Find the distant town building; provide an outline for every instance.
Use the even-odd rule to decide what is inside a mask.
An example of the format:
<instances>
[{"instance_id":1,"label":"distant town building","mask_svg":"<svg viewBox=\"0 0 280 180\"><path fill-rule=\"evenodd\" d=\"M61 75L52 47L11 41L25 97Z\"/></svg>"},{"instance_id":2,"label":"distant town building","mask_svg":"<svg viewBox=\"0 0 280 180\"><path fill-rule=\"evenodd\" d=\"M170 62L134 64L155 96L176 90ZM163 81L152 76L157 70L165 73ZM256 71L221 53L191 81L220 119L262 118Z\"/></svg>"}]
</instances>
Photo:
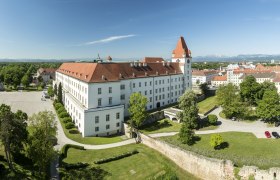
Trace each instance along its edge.
<instances>
[{"instance_id":1,"label":"distant town building","mask_svg":"<svg viewBox=\"0 0 280 180\"><path fill-rule=\"evenodd\" d=\"M129 116L128 108L130 95L136 91L147 97L148 101L146 108L148 110L154 109L177 102L179 97L188 89L191 89L192 84L191 63L191 52L188 48L183 37L180 37L176 47L172 53L172 58L171 62L159 58L145 57L142 61L126 62L111 62L108 57L107 62L77 63L63 63L56 72L56 79L54 84L62 83L63 91L63 100L66 110L71 116L75 124L83 137L88 136L104 136L114 134L122 131L122 125L125 116Z\"/></svg>"},{"instance_id":2,"label":"distant town building","mask_svg":"<svg viewBox=\"0 0 280 180\"><path fill-rule=\"evenodd\" d=\"M51 80L55 80L55 75L56 69L54 68L39 68L37 71L36 75L34 76L33 77L34 80L38 82L38 78L41 77L42 77L43 82L47 83L47 82Z\"/></svg>"},{"instance_id":3,"label":"distant town building","mask_svg":"<svg viewBox=\"0 0 280 180\"><path fill-rule=\"evenodd\" d=\"M217 76L219 72L214 70L192 70L192 84L195 85L199 85L204 83L211 84L211 82L214 76Z\"/></svg>"}]
</instances>

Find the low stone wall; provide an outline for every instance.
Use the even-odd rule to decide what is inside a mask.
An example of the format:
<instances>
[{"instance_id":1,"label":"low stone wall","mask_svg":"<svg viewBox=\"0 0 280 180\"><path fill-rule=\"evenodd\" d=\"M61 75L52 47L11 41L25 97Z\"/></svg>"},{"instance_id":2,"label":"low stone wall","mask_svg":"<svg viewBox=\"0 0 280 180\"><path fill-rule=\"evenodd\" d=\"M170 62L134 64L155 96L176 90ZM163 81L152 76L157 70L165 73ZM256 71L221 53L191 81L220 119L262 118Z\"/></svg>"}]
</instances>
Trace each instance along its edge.
<instances>
[{"instance_id":1,"label":"low stone wall","mask_svg":"<svg viewBox=\"0 0 280 180\"><path fill-rule=\"evenodd\" d=\"M227 160L220 160L206 157L196 154L192 152L186 151L174 146L172 146L166 143L152 138L142 134L141 137L143 144L144 144L158 151L166 156L177 164L178 166L194 175L200 178L210 180L208 179L219 180L230 179L234 179L234 167L232 162Z\"/></svg>"},{"instance_id":2,"label":"low stone wall","mask_svg":"<svg viewBox=\"0 0 280 180\"><path fill-rule=\"evenodd\" d=\"M267 170L262 170L257 167L253 166L243 166L240 170L238 174L241 178L242 179L247 180L245 179L249 179L249 177L254 177L255 179L256 180L279 180L280 178L280 168L271 168Z\"/></svg>"},{"instance_id":3,"label":"low stone wall","mask_svg":"<svg viewBox=\"0 0 280 180\"><path fill-rule=\"evenodd\" d=\"M149 124L165 118L164 116L164 112L162 111L158 111L154 112L150 114L149 115L145 121L144 120L143 125Z\"/></svg>"},{"instance_id":4,"label":"low stone wall","mask_svg":"<svg viewBox=\"0 0 280 180\"><path fill-rule=\"evenodd\" d=\"M127 125L129 124L123 123L123 133L129 138L131 138L131 129L130 131L131 128Z\"/></svg>"}]
</instances>

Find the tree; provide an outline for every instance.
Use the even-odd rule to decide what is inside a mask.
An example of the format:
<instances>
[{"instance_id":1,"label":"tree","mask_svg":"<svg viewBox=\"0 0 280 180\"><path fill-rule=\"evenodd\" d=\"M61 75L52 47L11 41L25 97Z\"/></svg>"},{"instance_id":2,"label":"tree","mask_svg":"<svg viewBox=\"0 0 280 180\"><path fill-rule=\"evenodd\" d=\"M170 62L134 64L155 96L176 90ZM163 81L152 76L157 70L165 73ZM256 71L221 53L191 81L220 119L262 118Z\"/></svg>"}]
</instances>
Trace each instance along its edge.
<instances>
[{"instance_id":1,"label":"tree","mask_svg":"<svg viewBox=\"0 0 280 180\"><path fill-rule=\"evenodd\" d=\"M244 80L240 85L240 95L242 100L249 103L251 105L255 105L257 100L256 94L257 95L261 87L259 83L257 83L255 77L251 75L247 76L246 76Z\"/></svg>"},{"instance_id":2,"label":"tree","mask_svg":"<svg viewBox=\"0 0 280 180\"><path fill-rule=\"evenodd\" d=\"M134 128L139 129L142 124L145 120L147 116L146 107L148 101L146 97L137 92L130 95L129 104L129 110L128 108L130 115L131 122L131 127Z\"/></svg>"},{"instance_id":3,"label":"tree","mask_svg":"<svg viewBox=\"0 0 280 180\"><path fill-rule=\"evenodd\" d=\"M50 97L53 97L54 95L53 87L51 86L49 86L48 89L48 93Z\"/></svg>"},{"instance_id":4,"label":"tree","mask_svg":"<svg viewBox=\"0 0 280 180\"><path fill-rule=\"evenodd\" d=\"M207 84L208 83L202 83L204 84L200 84L200 86L199 86L201 90L202 94L204 94L206 98L207 97L209 96L209 88Z\"/></svg>"},{"instance_id":5,"label":"tree","mask_svg":"<svg viewBox=\"0 0 280 180\"><path fill-rule=\"evenodd\" d=\"M59 94L57 92L57 84L55 84L54 87L54 95L55 95Z\"/></svg>"},{"instance_id":6,"label":"tree","mask_svg":"<svg viewBox=\"0 0 280 180\"><path fill-rule=\"evenodd\" d=\"M63 104L62 99L62 87L61 83L59 83L57 95L58 99L58 103L59 102Z\"/></svg>"},{"instance_id":7,"label":"tree","mask_svg":"<svg viewBox=\"0 0 280 180\"><path fill-rule=\"evenodd\" d=\"M34 114L30 119L30 126L33 130L29 138L28 145L26 150L27 152L27 156L31 159L34 164L34 166L38 168L39 174L44 178L42 179L47 179L47 174L49 167L50 162L55 158L57 154L53 147L53 142L52 140L56 133L57 128L55 119L55 115L50 111L43 111L36 114Z\"/></svg>"},{"instance_id":8,"label":"tree","mask_svg":"<svg viewBox=\"0 0 280 180\"><path fill-rule=\"evenodd\" d=\"M227 118L230 118L234 116L236 117L243 118L247 113L248 109L246 108L245 103L242 102L240 96L238 92L238 88L231 83L227 84L229 85L224 86L220 86L217 91L217 99L218 103L222 106L223 110L223 112Z\"/></svg>"},{"instance_id":9,"label":"tree","mask_svg":"<svg viewBox=\"0 0 280 180\"><path fill-rule=\"evenodd\" d=\"M268 122L274 122L279 121L280 113L280 105L279 101L280 101L279 95L277 92L277 90L266 90L264 93L262 100L259 101L258 104L256 111L258 116L264 120Z\"/></svg>"},{"instance_id":10,"label":"tree","mask_svg":"<svg viewBox=\"0 0 280 180\"><path fill-rule=\"evenodd\" d=\"M178 113L178 116L182 124L179 134L179 140L184 144L192 145L194 138L194 134L193 129L195 129L197 127L198 123L198 115L197 98L194 92L190 90L188 91L186 91L179 99L179 107L182 111Z\"/></svg>"},{"instance_id":11,"label":"tree","mask_svg":"<svg viewBox=\"0 0 280 180\"><path fill-rule=\"evenodd\" d=\"M25 88L29 86L29 79L28 75L24 75L21 80L21 82L24 86Z\"/></svg>"},{"instance_id":12,"label":"tree","mask_svg":"<svg viewBox=\"0 0 280 180\"><path fill-rule=\"evenodd\" d=\"M10 106L3 104L0 107L0 137L1 141L4 146L5 155L9 165L9 169L13 170L12 159L13 159L13 155L17 154L23 149L23 145L27 140L28 133L27 130L27 114L21 111L18 111L15 113L12 112Z\"/></svg>"},{"instance_id":13,"label":"tree","mask_svg":"<svg viewBox=\"0 0 280 180\"><path fill-rule=\"evenodd\" d=\"M208 115L207 117L210 124L215 125L216 124L218 119L216 115L212 114Z\"/></svg>"},{"instance_id":14,"label":"tree","mask_svg":"<svg viewBox=\"0 0 280 180\"><path fill-rule=\"evenodd\" d=\"M277 87L276 89L275 83L267 81L264 81L264 82L260 84L260 89L256 95L257 101L258 101L262 99L265 91L268 90L276 90L277 92Z\"/></svg>"},{"instance_id":15,"label":"tree","mask_svg":"<svg viewBox=\"0 0 280 180\"><path fill-rule=\"evenodd\" d=\"M219 149L220 145L224 142L222 136L219 134L212 134L210 138L210 146L214 148L215 149Z\"/></svg>"},{"instance_id":16,"label":"tree","mask_svg":"<svg viewBox=\"0 0 280 180\"><path fill-rule=\"evenodd\" d=\"M185 123L186 127L193 129L197 128L198 122L198 113L197 98L196 94L193 91L189 90L190 91L186 91L179 99L179 108L183 111L177 114L181 122Z\"/></svg>"}]
</instances>

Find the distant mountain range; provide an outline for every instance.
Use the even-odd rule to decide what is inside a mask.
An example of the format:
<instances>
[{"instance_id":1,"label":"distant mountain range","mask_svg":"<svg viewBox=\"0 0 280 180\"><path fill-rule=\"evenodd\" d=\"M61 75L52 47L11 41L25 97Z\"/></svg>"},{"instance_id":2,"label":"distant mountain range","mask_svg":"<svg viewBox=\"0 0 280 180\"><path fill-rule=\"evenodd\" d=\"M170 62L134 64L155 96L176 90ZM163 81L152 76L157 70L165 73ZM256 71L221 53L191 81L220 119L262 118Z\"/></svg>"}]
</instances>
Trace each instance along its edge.
<instances>
[{"instance_id":1,"label":"distant mountain range","mask_svg":"<svg viewBox=\"0 0 280 180\"><path fill-rule=\"evenodd\" d=\"M203 56L199 56L193 57L193 61L196 62L222 62L220 61L227 62L237 62L244 61L265 62L273 60L275 60L275 62L280 62L280 54L278 55L258 54L242 54L244 55L230 56L225 56L223 55L219 56L215 55ZM93 58L85 58L77 59L79 58L73 59L12 59L2 58L4 59L0 59L0 62L53 62L80 61L92 61L95 59ZM128 61L139 60L143 58L114 58L113 61Z\"/></svg>"},{"instance_id":2,"label":"distant mountain range","mask_svg":"<svg viewBox=\"0 0 280 180\"><path fill-rule=\"evenodd\" d=\"M276 55L258 54L242 54L244 55L230 56L217 56L213 55L207 56L201 56L193 57L193 61L199 62L210 61L214 62L219 61L233 62L248 61L256 61L260 62L261 61L265 61L263 62L274 60L278 62L280 61L280 55Z\"/></svg>"}]
</instances>

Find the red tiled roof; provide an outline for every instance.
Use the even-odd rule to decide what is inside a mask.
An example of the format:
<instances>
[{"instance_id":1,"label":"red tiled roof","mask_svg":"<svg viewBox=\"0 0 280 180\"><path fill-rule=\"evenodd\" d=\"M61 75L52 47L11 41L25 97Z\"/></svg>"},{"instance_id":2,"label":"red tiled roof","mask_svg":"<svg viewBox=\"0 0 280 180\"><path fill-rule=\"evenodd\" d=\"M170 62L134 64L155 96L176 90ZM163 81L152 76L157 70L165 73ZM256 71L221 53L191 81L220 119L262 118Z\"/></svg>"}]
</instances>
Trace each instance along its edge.
<instances>
[{"instance_id":1,"label":"red tiled roof","mask_svg":"<svg viewBox=\"0 0 280 180\"><path fill-rule=\"evenodd\" d=\"M218 74L218 72L217 71L205 70L193 70L192 73L192 75L199 76L205 76L213 74Z\"/></svg>"},{"instance_id":2,"label":"red tiled roof","mask_svg":"<svg viewBox=\"0 0 280 180\"><path fill-rule=\"evenodd\" d=\"M142 62L151 63L158 62L162 62L165 60L163 58L159 57L145 57L142 61Z\"/></svg>"},{"instance_id":3,"label":"red tiled roof","mask_svg":"<svg viewBox=\"0 0 280 180\"><path fill-rule=\"evenodd\" d=\"M133 63L63 63L57 71L63 74L67 75L85 82L99 82L118 81L124 79L138 78L142 77L155 76L162 76L170 74L182 74L179 63L170 62L172 63L166 63L165 66L161 63L138 63L137 62L138 66L133 66ZM146 66L143 65L146 64Z\"/></svg>"},{"instance_id":4,"label":"red tiled roof","mask_svg":"<svg viewBox=\"0 0 280 180\"><path fill-rule=\"evenodd\" d=\"M225 75L223 76L214 76L212 81L227 81L227 76Z\"/></svg>"},{"instance_id":5,"label":"red tiled roof","mask_svg":"<svg viewBox=\"0 0 280 180\"><path fill-rule=\"evenodd\" d=\"M181 36L179 40L175 49L173 50L172 55L173 53L173 58L180 58L184 57L183 55L185 55L185 57L192 57L191 56L191 52L188 48L183 37Z\"/></svg>"}]
</instances>

